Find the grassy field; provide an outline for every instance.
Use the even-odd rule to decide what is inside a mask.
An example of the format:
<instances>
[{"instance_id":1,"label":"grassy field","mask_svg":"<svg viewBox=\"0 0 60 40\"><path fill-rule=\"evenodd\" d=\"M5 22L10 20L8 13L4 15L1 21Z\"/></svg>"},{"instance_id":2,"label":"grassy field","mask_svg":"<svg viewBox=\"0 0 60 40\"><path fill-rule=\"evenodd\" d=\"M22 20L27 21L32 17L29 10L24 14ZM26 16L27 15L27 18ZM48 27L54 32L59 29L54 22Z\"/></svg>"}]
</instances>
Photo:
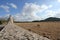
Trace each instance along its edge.
<instances>
[{"instance_id":1,"label":"grassy field","mask_svg":"<svg viewBox=\"0 0 60 40\"><path fill-rule=\"evenodd\" d=\"M60 40L60 22L29 22L31 23L27 22L29 23L15 23L15 24L28 30L36 33L40 35L44 35L43 36L53 40Z\"/></svg>"}]
</instances>

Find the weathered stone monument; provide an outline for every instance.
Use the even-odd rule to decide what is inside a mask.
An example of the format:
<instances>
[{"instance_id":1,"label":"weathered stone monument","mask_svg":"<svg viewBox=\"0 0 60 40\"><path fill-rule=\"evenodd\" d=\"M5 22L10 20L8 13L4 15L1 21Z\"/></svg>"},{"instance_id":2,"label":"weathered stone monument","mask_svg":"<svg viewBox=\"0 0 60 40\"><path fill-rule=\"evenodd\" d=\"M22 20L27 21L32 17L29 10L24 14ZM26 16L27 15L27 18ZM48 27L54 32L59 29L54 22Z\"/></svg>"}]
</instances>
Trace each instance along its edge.
<instances>
[{"instance_id":1,"label":"weathered stone monument","mask_svg":"<svg viewBox=\"0 0 60 40\"><path fill-rule=\"evenodd\" d=\"M51 40L47 38L39 35L37 34L27 30L18 26L13 23L13 19L11 15L9 18L9 22L8 23L2 30L1 32L0 30L0 40Z\"/></svg>"},{"instance_id":2,"label":"weathered stone monument","mask_svg":"<svg viewBox=\"0 0 60 40\"><path fill-rule=\"evenodd\" d=\"M13 17L10 15L9 14L8 23L13 23Z\"/></svg>"}]
</instances>

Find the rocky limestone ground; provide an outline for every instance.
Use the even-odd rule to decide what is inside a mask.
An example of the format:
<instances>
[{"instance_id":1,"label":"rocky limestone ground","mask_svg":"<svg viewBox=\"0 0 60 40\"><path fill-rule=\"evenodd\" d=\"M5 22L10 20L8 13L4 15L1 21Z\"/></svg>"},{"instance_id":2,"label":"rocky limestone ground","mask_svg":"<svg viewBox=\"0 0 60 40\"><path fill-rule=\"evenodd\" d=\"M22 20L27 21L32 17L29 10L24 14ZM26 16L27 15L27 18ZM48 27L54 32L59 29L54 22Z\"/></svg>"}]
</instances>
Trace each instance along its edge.
<instances>
[{"instance_id":1,"label":"rocky limestone ground","mask_svg":"<svg viewBox=\"0 0 60 40\"><path fill-rule=\"evenodd\" d=\"M40 36L37 34L30 31L24 29L20 27L15 25L12 23L8 23L0 32L0 40L51 40L45 37L41 36Z\"/></svg>"}]
</instances>

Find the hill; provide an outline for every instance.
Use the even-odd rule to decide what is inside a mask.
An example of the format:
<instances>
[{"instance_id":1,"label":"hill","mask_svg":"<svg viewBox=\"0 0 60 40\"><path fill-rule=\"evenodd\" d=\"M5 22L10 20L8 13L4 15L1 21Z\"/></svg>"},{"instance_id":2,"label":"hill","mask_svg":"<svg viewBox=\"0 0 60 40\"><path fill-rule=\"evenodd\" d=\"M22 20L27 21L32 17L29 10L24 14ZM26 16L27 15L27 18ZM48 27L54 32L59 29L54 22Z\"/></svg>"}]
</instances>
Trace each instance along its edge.
<instances>
[{"instance_id":1,"label":"hill","mask_svg":"<svg viewBox=\"0 0 60 40\"><path fill-rule=\"evenodd\" d=\"M36 20L31 22L46 22L51 21L49 22L54 21L52 22L56 21L60 21L60 18L52 17L50 17L44 20Z\"/></svg>"}]
</instances>

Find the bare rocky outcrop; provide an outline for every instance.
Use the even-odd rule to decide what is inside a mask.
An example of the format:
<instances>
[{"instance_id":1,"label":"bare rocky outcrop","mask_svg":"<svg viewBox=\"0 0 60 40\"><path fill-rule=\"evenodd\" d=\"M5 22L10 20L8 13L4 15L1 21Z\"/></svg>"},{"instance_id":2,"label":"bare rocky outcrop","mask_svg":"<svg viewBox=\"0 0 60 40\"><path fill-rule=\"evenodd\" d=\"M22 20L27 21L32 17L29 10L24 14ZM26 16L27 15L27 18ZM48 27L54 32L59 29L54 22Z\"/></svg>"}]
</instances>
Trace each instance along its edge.
<instances>
[{"instance_id":1,"label":"bare rocky outcrop","mask_svg":"<svg viewBox=\"0 0 60 40\"><path fill-rule=\"evenodd\" d=\"M14 24L12 20L12 17L11 17L9 22L8 23L2 30L1 32L0 30L0 40L51 40L47 38L39 35L30 31L24 29Z\"/></svg>"}]
</instances>

